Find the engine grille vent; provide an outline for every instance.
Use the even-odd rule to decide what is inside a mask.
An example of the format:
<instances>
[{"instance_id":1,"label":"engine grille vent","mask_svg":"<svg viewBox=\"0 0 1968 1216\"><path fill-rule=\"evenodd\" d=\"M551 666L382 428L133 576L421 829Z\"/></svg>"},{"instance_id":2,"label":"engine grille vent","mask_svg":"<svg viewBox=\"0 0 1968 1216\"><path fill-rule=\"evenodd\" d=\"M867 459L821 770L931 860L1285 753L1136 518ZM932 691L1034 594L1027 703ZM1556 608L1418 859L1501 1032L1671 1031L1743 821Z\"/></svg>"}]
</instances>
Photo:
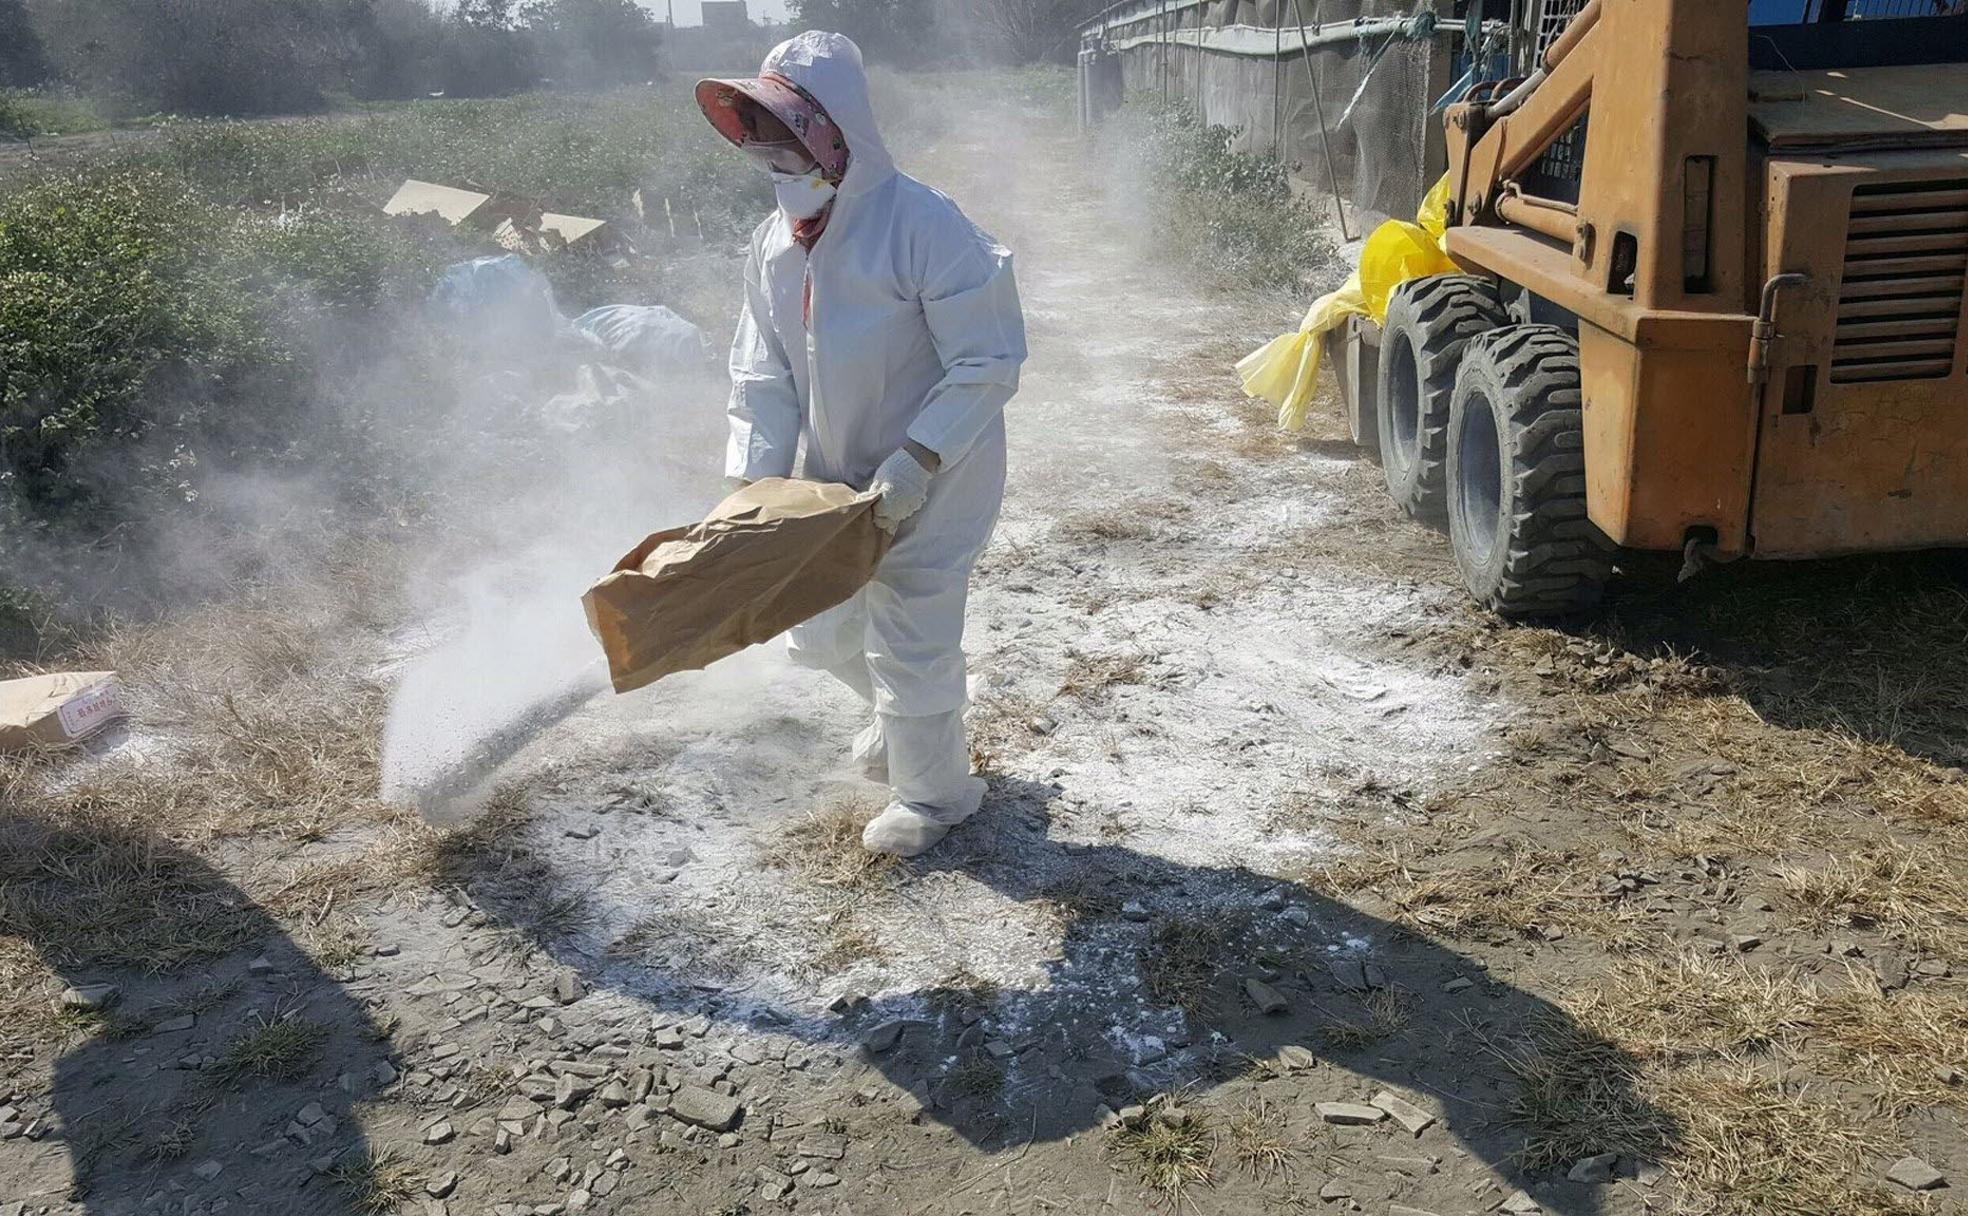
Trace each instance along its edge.
<instances>
[{"instance_id":1,"label":"engine grille vent","mask_svg":"<svg viewBox=\"0 0 1968 1216\"><path fill-rule=\"evenodd\" d=\"M1852 199L1830 372L1832 383L1933 379L1947 376L1953 369L1964 298L1964 275L1968 273L1968 178L1945 181L1864 185L1855 188Z\"/></svg>"}]
</instances>

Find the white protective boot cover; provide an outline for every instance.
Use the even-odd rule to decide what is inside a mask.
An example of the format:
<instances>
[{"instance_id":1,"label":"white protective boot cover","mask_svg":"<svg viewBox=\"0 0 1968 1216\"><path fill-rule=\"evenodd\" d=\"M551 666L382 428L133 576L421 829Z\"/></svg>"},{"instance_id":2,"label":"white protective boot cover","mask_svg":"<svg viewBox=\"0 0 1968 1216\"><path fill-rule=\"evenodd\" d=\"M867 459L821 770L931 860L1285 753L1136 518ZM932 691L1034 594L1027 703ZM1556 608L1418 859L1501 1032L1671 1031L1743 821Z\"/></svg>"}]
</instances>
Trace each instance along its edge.
<instances>
[{"instance_id":1,"label":"white protective boot cover","mask_svg":"<svg viewBox=\"0 0 1968 1216\"><path fill-rule=\"evenodd\" d=\"M954 827L978 811L987 787L983 780L971 774L960 709L947 713L918 717L878 716L878 724L887 742L891 789L895 800L864 829L863 844L872 851L906 857L916 856L939 842Z\"/></svg>"}]
</instances>

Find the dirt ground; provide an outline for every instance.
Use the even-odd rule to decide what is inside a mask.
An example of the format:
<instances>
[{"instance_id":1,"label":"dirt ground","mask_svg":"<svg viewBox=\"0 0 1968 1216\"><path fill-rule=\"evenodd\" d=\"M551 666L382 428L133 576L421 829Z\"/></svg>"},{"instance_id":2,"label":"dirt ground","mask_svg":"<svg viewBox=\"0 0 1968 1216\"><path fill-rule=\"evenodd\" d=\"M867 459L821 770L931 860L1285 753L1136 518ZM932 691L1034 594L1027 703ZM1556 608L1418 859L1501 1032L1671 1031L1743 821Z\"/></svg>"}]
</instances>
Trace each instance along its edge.
<instances>
[{"instance_id":1,"label":"dirt ground","mask_svg":"<svg viewBox=\"0 0 1968 1216\"><path fill-rule=\"evenodd\" d=\"M321 587L273 592L108 643L154 733L79 768L15 767L0 790L0 1213L1135 1213L1867 1213L1958 1212L1968 1180L1968 785L1968 577L1946 556L1713 572L1684 587L1649 562L1624 573L1602 618L1569 629L1504 627L1466 606L1440 536L1397 515L1327 401L1304 437L1282 437L1234 388L1233 359L1293 321L1304 300L1206 290L1129 200L1134 184L1045 113L992 105L906 161L1016 250L1033 353L1012 411L1012 484L972 599L973 744L992 791L981 814L916 863L877 862L855 843L881 792L846 767L856 721L848 695L762 651L629 697L595 699L510 759L490 809L471 826L434 832L373 799L395 605L356 553Z\"/></svg>"}]
</instances>

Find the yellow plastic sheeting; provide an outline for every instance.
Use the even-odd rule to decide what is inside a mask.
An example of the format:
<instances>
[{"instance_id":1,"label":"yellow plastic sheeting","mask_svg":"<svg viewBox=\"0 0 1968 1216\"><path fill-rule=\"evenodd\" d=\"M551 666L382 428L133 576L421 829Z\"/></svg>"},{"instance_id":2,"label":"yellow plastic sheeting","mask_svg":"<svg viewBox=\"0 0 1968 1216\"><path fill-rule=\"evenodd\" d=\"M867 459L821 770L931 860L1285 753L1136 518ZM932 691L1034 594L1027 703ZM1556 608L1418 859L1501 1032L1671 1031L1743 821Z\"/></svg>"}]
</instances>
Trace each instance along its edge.
<instances>
[{"instance_id":1,"label":"yellow plastic sheeting","mask_svg":"<svg viewBox=\"0 0 1968 1216\"><path fill-rule=\"evenodd\" d=\"M1296 331L1281 335L1239 361L1235 366L1247 395L1263 399L1279 408L1279 426L1290 431L1302 430L1315 388L1323 350L1323 334L1338 327L1348 315L1365 315L1368 311L1358 271L1339 289L1316 300Z\"/></svg>"},{"instance_id":2,"label":"yellow plastic sheeting","mask_svg":"<svg viewBox=\"0 0 1968 1216\"><path fill-rule=\"evenodd\" d=\"M1279 407L1279 427L1292 431L1302 430L1314 392L1323 348L1323 336L1353 315L1368 316L1378 325L1384 321L1391 292L1401 283L1424 276L1457 270L1442 248L1449 185L1446 176L1430 190L1417 213L1417 224L1391 220L1379 226L1364 244L1359 267L1339 289L1314 301L1297 331L1276 338L1238 362L1236 368L1245 392Z\"/></svg>"}]
</instances>

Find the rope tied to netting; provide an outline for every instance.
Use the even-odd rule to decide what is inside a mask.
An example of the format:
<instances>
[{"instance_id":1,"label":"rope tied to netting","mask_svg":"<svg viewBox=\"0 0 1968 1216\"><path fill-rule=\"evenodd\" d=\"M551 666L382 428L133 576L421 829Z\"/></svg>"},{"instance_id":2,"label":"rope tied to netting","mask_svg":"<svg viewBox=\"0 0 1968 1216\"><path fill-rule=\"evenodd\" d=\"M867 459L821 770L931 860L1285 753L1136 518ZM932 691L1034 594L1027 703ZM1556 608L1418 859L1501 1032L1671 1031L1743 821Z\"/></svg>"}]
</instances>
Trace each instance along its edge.
<instances>
[{"instance_id":1,"label":"rope tied to netting","mask_svg":"<svg viewBox=\"0 0 1968 1216\"><path fill-rule=\"evenodd\" d=\"M1389 50L1398 42L1433 40L1437 31L1437 16L1432 10L1422 7L1426 0L1418 0L1416 9L1404 23L1388 32L1387 36L1371 54L1360 81L1347 105L1333 125L1336 130L1344 127L1364 97L1372 77Z\"/></svg>"}]
</instances>

